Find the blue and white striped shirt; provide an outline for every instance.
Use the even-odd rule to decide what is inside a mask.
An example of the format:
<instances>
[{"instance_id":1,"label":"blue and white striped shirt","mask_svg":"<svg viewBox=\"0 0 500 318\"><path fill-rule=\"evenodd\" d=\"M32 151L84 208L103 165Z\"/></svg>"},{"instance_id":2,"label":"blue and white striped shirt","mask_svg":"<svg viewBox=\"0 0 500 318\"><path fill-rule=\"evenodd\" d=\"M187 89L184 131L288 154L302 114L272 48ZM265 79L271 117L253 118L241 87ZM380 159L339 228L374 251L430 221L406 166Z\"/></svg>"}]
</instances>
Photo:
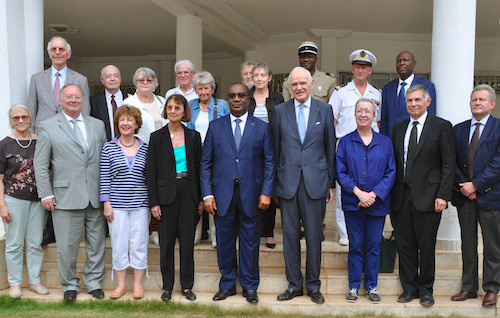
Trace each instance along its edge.
<instances>
[{"instance_id":1,"label":"blue and white striped shirt","mask_svg":"<svg viewBox=\"0 0 500 318\"><path fill-rule=\"evenodd\" d=\"M130 163L123 150L117 143L117 137L111 141L106 143L103 147L101 155L100 188L100 201L110 201L112 208L131 209L142 207L149 207L146 180L146 162L148 146L145 142L139 139L140 144L138 150L132 163Z\"/></svg>"}]
</instances>

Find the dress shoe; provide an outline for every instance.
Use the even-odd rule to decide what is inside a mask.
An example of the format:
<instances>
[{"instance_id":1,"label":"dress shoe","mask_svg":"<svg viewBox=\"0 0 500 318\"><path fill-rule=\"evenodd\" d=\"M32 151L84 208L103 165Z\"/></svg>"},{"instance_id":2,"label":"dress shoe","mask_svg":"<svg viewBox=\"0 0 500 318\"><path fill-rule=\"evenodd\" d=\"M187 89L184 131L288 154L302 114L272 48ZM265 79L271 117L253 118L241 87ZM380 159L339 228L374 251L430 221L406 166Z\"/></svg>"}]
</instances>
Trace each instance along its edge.
<instances>
[{"instance_id":1,"label":"dress shoe","mask_svg":"<svg viewBox=\"0 0 500 318\"><path fill-rule=\"evenodd\" d=\"M121 298L126 292L126 289L120 289L116 288L111 292L110 297L110 299L117 299Z\"/></svg>"},{"instance_id":2,"label":"dress shoe","mask_svg":"<svg viewBox=\"0 0 500 318\"><path fill-rule=\"evenodd\" d=\"M13 288L9 288L9 293L10 297L16 299L21 298L22 294L21 287L19 286L20 287Z\"/></svg>"},{"instance_id":3,"label":"dress shoe","mask_svg":"<svg viewBox=\"0 0 500 318\"><path fill-rule=\"evenodd\" d=\"M407 303L412 301L413 299L418 298L419 298L419 296L418 292L413 293L409 292L403 292L398 298L398 302L403 303Z\"/></svg>"},{"instance_id":4,"label":"dress shoe","mask_svg":"<svg viewBox=\"0 0 500 318\"><path fill-rule=\"evenodd\" d=\"M434 299L432 294L423 294L420 298L420 303L422 306L429 307L433 305L434 305Z\"/></svg>"},{"instance_id":5,"label":"dress shoe","mask_svg":"<svg viewBox=\"0 0 500 318\"><path fill-rule=\"evenodd\" d=\"M231 289L227 290L219 289L219 291L213 296L213 300L216 301L218 301L226 299L228 297L236 294L236 287L233 286Z\"/></svg>"},{"instance_id":6,"label":"dress shoe","mask_svg":"<svg viewBox=\"0 0 500 318\"><path fill-rule=\"evenodd\" d=\"M45 233L44 233L41 245L44 246L55 242L55 235L53 231L45 231Z\"/></svg>"},{"instance_id":7,"label":"dress shoe","mask_svg":"<svg viewBox=\"0 0 500 318\"><path fill-rule=\"evenodd\" d=\"M68 290L64 292L64 301L68 302L72 302L76 300L77 296L77 291L75 290Z\"/></svg>"},{"instance_id":8,"label":"dress shoe","mask_svg":"<svg viewBox=\"0 0 500 318\"><path fill-rule=\"evenodd\" d=\"M471 298L476 298L478 297L477 292L469 292L462 290L462 291L455 295L451 297L451 300L454 301L464 301Z\"/></svg>"},{"instance_id":9,"label":"dress shoe","mask_svg":"<svg viewBox=\"0 0 500 318\"><path fill-rule=\"evenodd\" d=\"M491 307L496 306L498 296L496 293L489 291L488 290L482 302L482 306L487 307Z\"/></svg>"},{"instance_id":10,"label":"dress shoe","mask_svg":"<svg viewBox=\"0 0 500 318\"><path fill-rule=\"evenodd\" d=\"M294 290L290 288L288 288L281 294L277 296L277 300L280 301L285 301L293 299L294 297L303 296L303 290Z\"/></svg>"},{"instance_id":11,"label":"dress shoe","mask_svg":"<svg viewBox=\"0 0 500 318\"><path fill-rule=\"evenodd\" d=\"M183 289L182 293L186 298L187 299L191 301L197 300L196 299L197 297L196 296L192 291L191 289L187 289L185 292Z\"/></svg>"},{"instance_id":12,"label":"dress shoe","mask_svg":"<svg viewBox=\"0 0 500 318\"><path fill-rule=\"evenodd\" d=\"M311 297L311 300L315 303L319 304L323 304L325 301L323 296L319 290L320 289L315 289L313 290L309 290L307 291L307 295Z\"/></svg>"},{"instance_id":13,"label":"dress shoe","mask_svg":"<svg viewBox=\"0 0 500 318\"><path fill-rule=\"evenodd\" d=\"M172 292L170 291L164 291L161 296L161 299L166 302L170 301L172 296Z\"/></svg>"},{"instance_id":14,"label":"dress shoe","mask_svg":"<svg viewBox=\"0 0 500 318\"><path fill-rule=\"evenodd\" d=\"M98 299L103 299L105 295L102 289L95 289L88 293L91 294L93 298Z\"/></svg>"},{"instance_id":15,"label":"dress shoe","mask_svg":"<svg viewBox=\"0 0 500 318\"><path fill-rule=\"evenodd\" d=\"M46 295L50 293L48 289L42 285L40 284L36 284L38 285L29 285L29 290L41 295Z\"/></svg>"},{"instance_id":16,"label":"dress shoe","mask_svg":"<svg viewBox=\"0 0 500 318\"><path fill-rule=\"evenodd\" d=\"M243 297L246 297L247 301L248 302L254 304L258 303L258 298L257 291L255 290L243 290Z\"/></svg>"}]
</instances>

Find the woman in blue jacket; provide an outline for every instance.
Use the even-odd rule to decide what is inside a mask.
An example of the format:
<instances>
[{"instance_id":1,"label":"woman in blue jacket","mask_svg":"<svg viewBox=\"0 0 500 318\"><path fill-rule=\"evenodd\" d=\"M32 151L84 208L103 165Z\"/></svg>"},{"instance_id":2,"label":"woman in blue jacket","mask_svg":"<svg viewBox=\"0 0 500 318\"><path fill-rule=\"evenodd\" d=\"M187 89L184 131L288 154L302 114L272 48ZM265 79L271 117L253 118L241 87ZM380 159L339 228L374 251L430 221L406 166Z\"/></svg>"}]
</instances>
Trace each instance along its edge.
<instances>
[{"instance_id":1,"label":"woman in blue jacket","mask_svg":"<svg viewBox=\"0 0 500 318\"><path fill-rule=\"evenodd\" d=\"M358 299L358 291L360 287L363 268L365 273L365 287L369 300L373 302L381 301L377 290L380 244L386 216L390 210L390 192L395 180L395 163L393 147L389 137L373 132L371 124L375 116L376 107L373 101L367 98L360 98L355 105L355 116L357 129L342 138L339 143L337 153L336 177L342 189L342 208L345 212L345 217L349 241L348 263L349 291L346 297L347 301L353 302Z\"/></svg>"}]
</instances>

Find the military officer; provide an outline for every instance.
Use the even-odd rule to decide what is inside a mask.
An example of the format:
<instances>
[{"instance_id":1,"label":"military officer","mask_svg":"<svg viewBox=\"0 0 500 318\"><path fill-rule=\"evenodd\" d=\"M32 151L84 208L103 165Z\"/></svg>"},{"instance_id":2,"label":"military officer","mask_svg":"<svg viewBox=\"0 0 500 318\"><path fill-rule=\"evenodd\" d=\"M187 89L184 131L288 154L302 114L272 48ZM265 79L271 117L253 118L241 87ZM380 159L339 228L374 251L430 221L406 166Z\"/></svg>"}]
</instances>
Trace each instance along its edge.
<instances>
[{"instance_id":1,"label":"military officer","mask_svg":"<svg viewBox=\"0 0 500 318\"><path fill-rule=\"evenodd\" d=\"M336 79L334 75L316 69L315 66L318 59L318 46L316 43L309 41L305 41L300 44L298 50L299 62L300 66L309 70L314 80L313 87L311 93L311 97L327 103L336 87ZM283 85L283 89L282 94L285 101L292 99L292 94L288 85ZM287 81L287 77L284 82L285 84Z\"/></svg>"}]
</instances>

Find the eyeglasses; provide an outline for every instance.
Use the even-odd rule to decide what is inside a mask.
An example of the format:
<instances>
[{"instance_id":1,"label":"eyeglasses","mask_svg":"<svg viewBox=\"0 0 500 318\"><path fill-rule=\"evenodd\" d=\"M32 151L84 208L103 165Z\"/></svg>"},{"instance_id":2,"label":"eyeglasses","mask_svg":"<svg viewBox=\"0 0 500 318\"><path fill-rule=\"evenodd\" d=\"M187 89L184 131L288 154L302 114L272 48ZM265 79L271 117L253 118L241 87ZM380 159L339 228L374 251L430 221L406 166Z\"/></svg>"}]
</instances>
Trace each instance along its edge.
<instances>
[{"instance_id":1,"label":"eyeglasses","mask_svg":"<svg viewBox=\"0 0 500 318\"><path fill-rule=\"evenodd\" d=\"M149 84L153 83L153 79L149 78L143 78L135 80L140 83L144 83Z\"/></svg>"},{"instance_id":2,"label":"eyeglasses","mask_svg":"<svg viewBox=\"0 0 500 318\"><path fill-rule=\"evenodd\" d=\"M179 76L184 75L188 75L192 73L192 71L179 71L175 73L175 74Z\"/></svg>"},{"instance_id":3,"label":"eyeglasses","mask_svg":"<svg viewBox=\"0 0 500 318\"><path fill-rule=\"evenodd\" d=\"M356 110L356 114L374 114L374 112L370 110Z\"/></svg>"},{"instance_id":4,"label":"eyeglasses","mask_svg":"<svg viewBox=\"0 0 500 318\"><path fill-rule=\"evenodd\" d=\"M63 95L63 98L69 100L73 100L73 99L77 100L81 100L82 98L82 96L80 95Z\"/></svg>"},{"instance_id":5,"label":"eyeglasses","mask_svg":"<svg viewBox=\"0 0 500 318\"><path fill-rule=\"evenodd\" d=\"M229 99L233 99L237 96L241 99L242 99L248 96L246 93L236 93L238 94L232 93L228 93L228 95L227 95Z\"/></svg>"},{"instance_id":6,"label":"eyeglasses","mask_svg":"<svg viewBox=\"0 0 500 318\"><path fill-rule=\"evenodd\" d=\"M11 117L11 120L15 122L19 122L21 119L25 122L30 120L30 116L26 115L22 116L15 116Z\"/></svg>"}]
</instances>

